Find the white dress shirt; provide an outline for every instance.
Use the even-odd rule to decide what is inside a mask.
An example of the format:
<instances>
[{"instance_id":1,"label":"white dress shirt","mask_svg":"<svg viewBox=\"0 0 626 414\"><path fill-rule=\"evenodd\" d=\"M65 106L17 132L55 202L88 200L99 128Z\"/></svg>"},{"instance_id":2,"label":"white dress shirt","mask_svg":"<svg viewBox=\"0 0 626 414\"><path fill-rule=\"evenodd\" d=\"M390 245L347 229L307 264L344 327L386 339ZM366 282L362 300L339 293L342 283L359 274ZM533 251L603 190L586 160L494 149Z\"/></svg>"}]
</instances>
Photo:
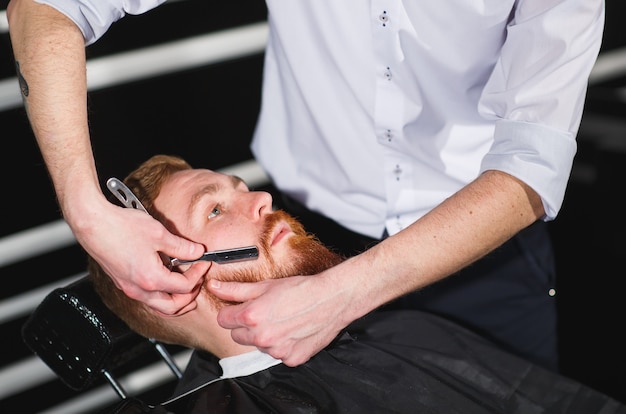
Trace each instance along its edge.
<instances>
[{"instance_id":1,"label":"white dress shirt","mask_svg":"<svg viewBox=\"0 0 626 414\"><path fill-rule=\"evenodd\" d=\"M434 1L402 0L267 0L270 31L265 60L262 109L252 145L254 155L281 190L352 230L373 237L380 237L385 227L391 235L404 228L487 170L502 170L528 183L542 198L548 220L555 218L561 206L576 150L575 140L582 114L588 78L600 47L604 20L604 0L456 0ZM78 0L38 0L67 13L80 26L89 44L102 35L113 21L127 13L139 13L161 4L161 0L83 0L76 6Z\"/></svg>"}]
</instances>

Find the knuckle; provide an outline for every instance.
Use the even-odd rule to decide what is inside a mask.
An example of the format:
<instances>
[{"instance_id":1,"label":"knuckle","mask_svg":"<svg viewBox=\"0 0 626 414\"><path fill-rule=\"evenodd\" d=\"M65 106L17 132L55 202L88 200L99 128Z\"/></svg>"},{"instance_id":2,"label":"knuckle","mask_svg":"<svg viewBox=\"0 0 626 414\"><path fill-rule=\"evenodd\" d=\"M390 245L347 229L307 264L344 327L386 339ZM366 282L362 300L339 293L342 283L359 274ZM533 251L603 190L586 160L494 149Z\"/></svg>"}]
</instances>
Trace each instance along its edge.
<instances>
[{"instance_id":1,"label":"knuckle","mask_svg":"<svg viewBox=\"0 0 626 414\"><path fill-rule=\"evenodd\" d=\"M284 364L288 366L293 367L306 363L309 359L309 358L302 355L297 355L293 354L291 355L285 356L282 360Z\"/></svg>"},{"instance_id":2,"label":"knuckle","mask_svg":"<svg viewBox=\"0 0 626 414\"><path fill-rule=\"evenodd\" d=\"M272 355L276 357L274 354L279 353L275 347L273 349L274 342L273 338L266 333L260 333L255 336L255 342L258 347L267 349L272 351Z\"/></svg>"},{"instance_id":3,"label":"knuckle","mask_svg":"<svg viewBox=\"0 0 626 414\"><path fill-rule=\"evenodd\" d=\"M239 318L241 323L246 326L252 328L257 326L258 324L258 317L256 313L253 309L247 308L243 310L242 311ZM262 333L258 336L264 337L266 334Z\"/></svg>"},{"instance_id":4,"label":"knuckle","mask_svg":"<svg viewBox=\"0 0 626 414\"><path fill-rule=\"evenodd\" d=\"M122 287L119 289L123 291L125 295L134 300L141 300L143 297L142 291L140 289L136 289L131 286L126 285Z\"/></svg>"},{"instance_id":5,"label":"knuckle","mask_svg":"<svg viewBox=\"0 0 626 414\"><path fill-rule=\"evenodd\" d=\"M166 237L170 234L168 230L162 225L156 225L150 227L151 233L152 236L160 240L164 239Z\"/></svg>"},{"instance_id":6,"label":"knuckle","mask_svg":"<svg viewBox=\"0 0 626 414\"><path fill-rule=\"evenodd\" d=\"M154 291L158 290L156 280L153 278L147 277L143 277L138 280L138 284L143 288L143 290L151 292Z\"/></svg>"},{"instance_id":7,"label":"knuckle","mask_svg":"<svg viewBox=\"0 0 626 414\"><path fill-rule=\"evenodd\" d=\"M173 305L167 306L169 305L162 305L158 307L153 307L153 309L164 315L168 316L177 315L179 310L175 307Z\"/></svg>"}]
</instances>

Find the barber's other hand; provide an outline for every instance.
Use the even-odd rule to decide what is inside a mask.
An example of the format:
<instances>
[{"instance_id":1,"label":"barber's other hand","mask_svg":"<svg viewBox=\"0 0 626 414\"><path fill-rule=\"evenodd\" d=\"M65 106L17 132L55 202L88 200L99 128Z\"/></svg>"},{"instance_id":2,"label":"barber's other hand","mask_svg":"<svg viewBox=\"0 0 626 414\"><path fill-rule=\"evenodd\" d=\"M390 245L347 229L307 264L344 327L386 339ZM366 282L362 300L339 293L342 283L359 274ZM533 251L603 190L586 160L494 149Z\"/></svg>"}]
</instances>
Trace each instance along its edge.
<instances>
[{"instance_id":1,"label":"barber's other hand","mask_svg":"<svg viewBox=\"0 0 626 414\"><path fill-rule=\"evenodd\" d=\"M171 271L165 266L159 252L182 259L194 259L200 257L204 252L203 246L172 234L158 221L141 211L121 208L109 203L100 213L94 213L95 217L89 217L89 227L72 228L79 242L113 279L117 287L124 291L126 295L144 303L155 310L168 315L183 314L197 307L195 300L203 278L210 266L210 262L202 262L192 265L184 274Z\"/></svg>"},{"instance_id":2,"label":"barber's other hand","mask_svg":"<svg viewBox=\"0 0 626 414\"><path fill-rule=\"evenodd\" d=\"M240 344L256 346L260 350L282 360L285 365L296 366L304 363L330 343L347 324L342 318L345 302L339 297L339 292L328 288L323 278L319 276L297 276L252 283L227 282L211 280L209 284L211 292L223 299L243 303L224 307L219 313L218 322L223 328L230 329L232 338Z\"/></svg>"}]
</instances>

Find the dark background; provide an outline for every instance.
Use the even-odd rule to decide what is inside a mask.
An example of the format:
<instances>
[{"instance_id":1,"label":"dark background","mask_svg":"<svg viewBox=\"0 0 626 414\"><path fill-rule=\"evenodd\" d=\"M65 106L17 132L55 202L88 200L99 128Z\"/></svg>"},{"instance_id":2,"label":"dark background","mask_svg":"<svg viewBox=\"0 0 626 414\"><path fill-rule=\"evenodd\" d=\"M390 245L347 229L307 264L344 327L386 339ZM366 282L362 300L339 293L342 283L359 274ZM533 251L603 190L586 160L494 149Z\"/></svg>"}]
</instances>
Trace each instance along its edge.
<instances>
[{"instance_id":1,"label":"dark background","mask_svg":"<svg viewBox=\"0 0 626 414\"><path fill-rule=\"evenodd\" d=\"M579 137L579 150L561 214L550 226L556 249L559 275L557 293L560 316L560 333L563 373L626 402L626 361L623 322L622 280L626 275L621 261L626 251L626 220L621 202L625 188L626 136L626 76L625 72L614 79L591 85ZM155 153L179 154L195 165L216 169L253 158L248 147L258 111L262 61L260 54L245 58L91 92L89 99L92 140L101 179L116 176L121 178L139 163ZM0 111L2 210L0 217L0 238L59 219L60 215L52 188L23 109ZM102 40L88 48L88 57L95 57L264 20L266 15L264 2L240 0L224 2L189 0L165 5L141 16L130 16L115 24ZM0 278L3 282L0 301L85 270L84 253L75 245L27 261L0 268ZM15 403L22 407L19 412L36 412L76 395L57 380L0 401L0 413ZM31 355L21 341L20 329L26 318L0 324L2 343L0 369ZM602 53L626 47L626 36L622 26L626 14L623 0L607 0L607 22ZM15 77L8 34L0 37L0 79ZM0 10L4 10L8 1L0 0Z\"/></svg>"}]
</instances>

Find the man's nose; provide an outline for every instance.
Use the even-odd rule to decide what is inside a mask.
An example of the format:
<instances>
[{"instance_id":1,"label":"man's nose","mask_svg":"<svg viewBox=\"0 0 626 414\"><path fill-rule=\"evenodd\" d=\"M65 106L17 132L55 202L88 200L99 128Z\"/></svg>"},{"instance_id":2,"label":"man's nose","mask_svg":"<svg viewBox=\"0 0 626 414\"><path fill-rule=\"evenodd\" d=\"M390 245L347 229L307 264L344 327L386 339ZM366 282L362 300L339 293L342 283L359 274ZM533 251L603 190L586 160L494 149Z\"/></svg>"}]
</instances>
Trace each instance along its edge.
<instances>
[{"instance_id":1,"label":"man's nose","mask_svg":"<svg viewBox=\"0 0 626 414\"><path fill-rule=\"evenodd\" d=\"M262 218L273 211L273 201L272 196L268 192L260 191L249 192L249 196L252 198L251 203L251 207L250 214L253 220L257 220Z\"/></svg>"}]
</instances>

